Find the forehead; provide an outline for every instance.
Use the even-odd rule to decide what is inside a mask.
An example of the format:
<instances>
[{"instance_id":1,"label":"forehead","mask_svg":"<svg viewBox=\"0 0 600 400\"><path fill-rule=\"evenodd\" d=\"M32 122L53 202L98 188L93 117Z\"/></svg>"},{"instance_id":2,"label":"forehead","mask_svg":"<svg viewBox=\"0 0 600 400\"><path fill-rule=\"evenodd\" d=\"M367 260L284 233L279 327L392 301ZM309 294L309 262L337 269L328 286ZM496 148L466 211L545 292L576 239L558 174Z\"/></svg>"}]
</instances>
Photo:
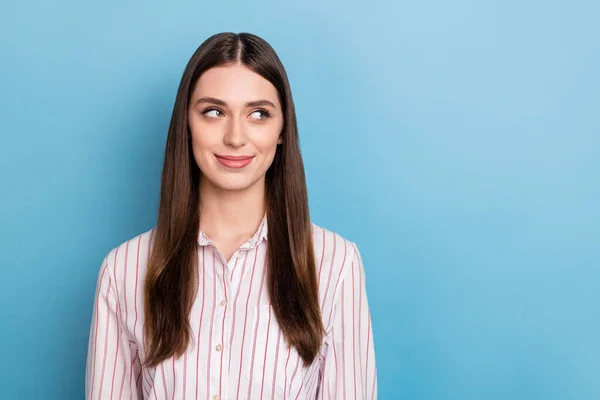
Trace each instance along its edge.
<instances>
[{"instance_id":1,"label":"forehead","mask_svg":"<svg viewBox=\"0 0 600 400\"><path fill-rule=\"evenodd\" d=\"M231 105L241 104L260 99L266 99L278 104L278 97L276 88L266 79L248 68L240 64L214 67L204 72L199 79L194 90L193 95L195 99L205 96L215 97L226 102Z\"/></svg>"}]
</instances>

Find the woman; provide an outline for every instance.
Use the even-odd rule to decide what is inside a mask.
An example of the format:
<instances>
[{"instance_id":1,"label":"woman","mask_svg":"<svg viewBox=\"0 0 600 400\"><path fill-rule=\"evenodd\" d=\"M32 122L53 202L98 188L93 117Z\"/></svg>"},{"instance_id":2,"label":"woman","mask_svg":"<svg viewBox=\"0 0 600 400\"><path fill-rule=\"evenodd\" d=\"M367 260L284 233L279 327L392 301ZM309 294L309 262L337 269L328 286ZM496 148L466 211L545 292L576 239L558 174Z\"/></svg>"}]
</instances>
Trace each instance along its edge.
<instances>
[{"instance_id":1,"label":"woman","mask_svg":"<svg viewBox=\"0 0 600 400\"><path fill-rule=\"evenodd\" d=\"M111 250L100 268L89 343L86 379L86 399L290 399L377 398L374 350L362 259L355 243L310 222L304 169L299 146L295 112L286 72L271 45L253 34L220 33L208 38L191 57L179 86L167 138L157 226Z\"/></svg>"}]
</instances>

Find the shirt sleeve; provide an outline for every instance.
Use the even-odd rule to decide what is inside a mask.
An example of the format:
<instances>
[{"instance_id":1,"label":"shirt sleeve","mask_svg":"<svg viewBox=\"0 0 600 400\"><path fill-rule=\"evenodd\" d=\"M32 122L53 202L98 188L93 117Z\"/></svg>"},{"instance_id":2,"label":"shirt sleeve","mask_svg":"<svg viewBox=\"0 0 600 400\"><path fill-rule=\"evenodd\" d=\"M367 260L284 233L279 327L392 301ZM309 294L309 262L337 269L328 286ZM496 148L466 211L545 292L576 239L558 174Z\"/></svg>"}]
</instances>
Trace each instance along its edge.
<instances>
[{"instance_id":1,"label":"shirt sleeve","mask_svg":"<svg viewBox=\"0 0 600 400\"><path fill-rule=\"evenodd\" d=\"M111 276L111 270L109 260L110 253L104 260L100 269L98 276L94 306L91 324L86 365L85 400L100 399L136 399L141 398L141 384L140 375L141 367L137 347L134 341L130 340L121 323L121 311L114 280Z\"/></svg>"},{"instance_id":2,"label":"shirt sleeve","mask_svg":"<svg viewBox=\"0 0 600 400\"><path fill-rule=\"evenodd\" d=\"M362 259L356 244L353 245L355 252L350 266L341 279L337 293L332 324L326 338L327 346L326 353L321 362L322 377L318 399L343 399L347 398L364 399L377 399L377 376L375 360L373 336L370 313L366 294L365 275Z\"/></svg>"}]
</instances>

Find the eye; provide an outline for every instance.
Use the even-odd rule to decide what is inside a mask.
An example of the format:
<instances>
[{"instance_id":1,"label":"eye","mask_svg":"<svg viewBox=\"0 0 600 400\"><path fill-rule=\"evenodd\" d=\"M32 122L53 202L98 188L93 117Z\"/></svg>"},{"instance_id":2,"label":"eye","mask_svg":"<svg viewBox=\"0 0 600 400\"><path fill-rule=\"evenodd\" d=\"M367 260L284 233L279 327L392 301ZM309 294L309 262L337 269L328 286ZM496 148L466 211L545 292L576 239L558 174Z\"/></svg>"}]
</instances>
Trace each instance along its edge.
<instances>
[{"instance_id":1,"label":"eye","mask_svg":"<svg viewBox=\"0 0 600 400\"><path fill-rule=\"evenodd\" d=\"M260 109L253 111L251 114L252 118L255 119L260 120L265 119L270 117L270 113L266 110L262 109Z\"/></svg>"},{"instance_id":2,"label":"eye","mask_svg":"<svg viewBox=\"0 0 600 400\"><path fill-rule=\"evenodd\" d=\"M203 115L208 117L211 118L218 118L223 115L222 111L216 108L208 108L203 111Z\"/></svg>"}]
</instances>

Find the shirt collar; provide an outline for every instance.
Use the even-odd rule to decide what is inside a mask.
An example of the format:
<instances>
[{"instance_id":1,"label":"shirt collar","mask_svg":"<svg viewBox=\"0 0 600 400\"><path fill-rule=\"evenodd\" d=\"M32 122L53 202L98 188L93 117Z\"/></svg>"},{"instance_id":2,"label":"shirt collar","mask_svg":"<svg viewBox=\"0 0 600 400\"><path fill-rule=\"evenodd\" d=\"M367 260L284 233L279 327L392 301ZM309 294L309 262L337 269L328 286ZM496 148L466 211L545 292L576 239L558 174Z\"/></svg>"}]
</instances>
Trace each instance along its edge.
<instances>
[{"instance_id":1,"label":"shirt collar","mask_svg":"<svg viewBox=\"0 0 600 400\"><path fill-rule=\"evenodd\" d=\"M240 248L249 249L254 247L263 240L267 240L268 236L268 225L267 214L265 213L260 225L255 233L252 238L245 242ZM214 245L214 243L211 239L206 236L204 232L200 231L199 234L198 242L200 246L203 246L211 244Z\"/></svg>"}]
</instances>

